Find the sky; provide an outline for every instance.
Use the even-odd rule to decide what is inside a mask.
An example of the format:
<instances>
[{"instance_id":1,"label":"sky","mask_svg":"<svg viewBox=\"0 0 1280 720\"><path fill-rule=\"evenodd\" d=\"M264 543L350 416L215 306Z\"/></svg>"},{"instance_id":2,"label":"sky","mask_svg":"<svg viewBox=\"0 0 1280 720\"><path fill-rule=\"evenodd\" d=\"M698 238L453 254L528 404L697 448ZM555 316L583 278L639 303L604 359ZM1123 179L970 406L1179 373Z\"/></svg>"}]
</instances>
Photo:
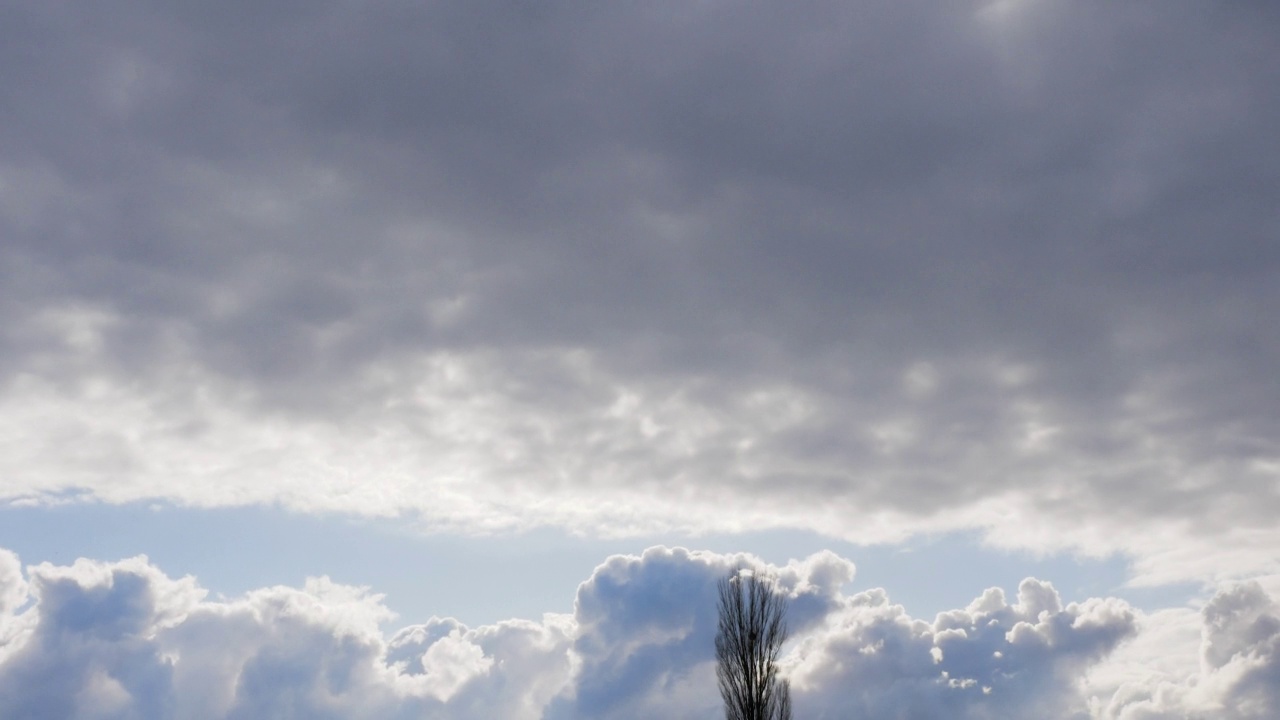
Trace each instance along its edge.
<instances>
[{"instance_id":1,"label":"sky","mask_svg":"<svg viewBox=\"0 0 1280 720\"><path fill-rule=\"evenodd\" d=\"M792 635L781 660L800 718L1274 719L1280 712L1280 191L1280 6L1267 2L1008 0L569 2L565 0L107 0L89 4L10 0L0 3L0 715L9 718L714 718L720 714L712 651L715 582L738 564L755 564L789 598Z\"/></svg>"}]
</instances>

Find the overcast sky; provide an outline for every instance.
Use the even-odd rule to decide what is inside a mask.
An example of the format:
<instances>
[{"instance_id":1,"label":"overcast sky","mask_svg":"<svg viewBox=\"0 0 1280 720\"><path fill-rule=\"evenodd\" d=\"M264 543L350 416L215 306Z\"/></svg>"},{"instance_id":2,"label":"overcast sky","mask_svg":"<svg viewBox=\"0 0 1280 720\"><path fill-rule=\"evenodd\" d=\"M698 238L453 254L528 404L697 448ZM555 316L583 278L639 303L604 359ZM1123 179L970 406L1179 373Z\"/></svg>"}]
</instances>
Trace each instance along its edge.
<instances>
[{"instance_id":1,"label":"overcast sky","mask_svg":"<svg viewBox=\"0 0 1280 720\"><path fill-rule=\"evenodd\" d=\"M0 715L19 717L261 717L617 718L717 716L707 604L715 581L745 550L774 568L798 615L785 662L804 717L1259 718L1280 715L1280 60L1280 7L1273 2L1010 0L571 2L563 0L110 0L92 3L0 1L0 506L0 622ZM406 607L377 578L409 596L419 551L454 605L487 608L464 626L450 608ZM854 571L922 551L942 570L932 579L891 575ZM541 563L549 569L525 591L505 573ZM1009 578L1026 567L1066 577Z\"/></svg>"}]
</instances>

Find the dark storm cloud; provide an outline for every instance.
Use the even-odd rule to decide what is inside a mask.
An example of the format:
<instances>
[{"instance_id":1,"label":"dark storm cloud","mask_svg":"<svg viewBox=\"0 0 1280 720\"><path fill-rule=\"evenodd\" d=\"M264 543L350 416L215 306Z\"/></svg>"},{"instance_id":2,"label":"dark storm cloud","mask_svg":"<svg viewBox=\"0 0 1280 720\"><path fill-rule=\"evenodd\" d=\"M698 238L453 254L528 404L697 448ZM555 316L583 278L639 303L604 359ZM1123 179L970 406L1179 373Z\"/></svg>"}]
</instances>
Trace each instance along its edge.
<instances>
[{"instance_id":1,"label":"dark storm cloud","mask_svg":"<svg viewBox=\"0 0 1280 720\"><path fill-rule=\"evenodd\" d=\"M502 423L474 431L515 449L495 476L507 487L604 494L652 485L651 499L687 491L713 503L740 489L793 525L812 502L927 516L1013 493L1024 508L1063 516L1196 518L1217 527L1267 524L1276 506L1277 378L1280 245L1276 14L1264 4L1104 5L1046 1L994 3L770 4L706 3L107 3L84 9L21 1L1 10L0 230L4 235L0 372L73 388L99 376L136 389L163 415L209 387L247 413L290 421L394 427L412 435L424 421L386 410L416 388L415 359L446 356L476 363ZM614 428L600 417L616 402L625 387L658 429ZM54 474L8 494L49 492L69 483Z\"/></svg>"}]
</instances>

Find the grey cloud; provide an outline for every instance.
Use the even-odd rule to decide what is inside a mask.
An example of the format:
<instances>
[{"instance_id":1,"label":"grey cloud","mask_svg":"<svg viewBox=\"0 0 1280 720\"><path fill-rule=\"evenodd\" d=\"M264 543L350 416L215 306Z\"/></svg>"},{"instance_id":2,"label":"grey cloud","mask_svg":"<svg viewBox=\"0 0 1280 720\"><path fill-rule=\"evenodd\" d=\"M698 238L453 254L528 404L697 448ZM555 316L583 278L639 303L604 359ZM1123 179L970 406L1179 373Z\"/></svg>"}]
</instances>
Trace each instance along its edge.
<instances>
[{"instance_id":1,"label":"grey cloud","mask_svg":"<svg viewBox=\"0 0 1280 720\"><path fill-rule=\"evenodd\" d=\"M48 381L74 406L87 385L106 376L155 411L179 443L212 424L202 392L250 418L329 427L353 445L359 430L422 437L422 446L471 452L456 436L432 436L438 412L412 408L422 358L464 358L483 367L483 387L456 388L504 419L475 429L481 447L513 447L501 469L476 456L472 499L481 506L514 489L556 498L562 509L532 520L600 532L614 521L566 518L575 492L626 505L635 486L653 487L633 526L651 528L678 511L663 499L693 492L708 507L739 500L777 525L820 527L802 509L819 502L860 517L877 512L929 519L1011 495L1027 514L1102 518L1122 528L1156 517L1215 529L1266 526L1275 513L1276 361L1277 257L1274 12L1258 4L1162 9L1070 3L887 3L855 8L820 2L782 7L703 4L477 6L473 3L156 3L120 1L74 11L26 1L6 7L0 119L1 377ZM8 498L86 486L102 497L124 482L59 474L61 457L38 456ZM108 464L119 478L141 477L150 448L129 446L126 432ZM214 503L197 481L147 485L138 494ZM105 314L87 343L50 316L68 309ZM605 421L622 388L652 424ZM419 487L443 474L406 456L391 460ZM756 392L798 411L751 408ZM915 386L903 377L929 367L933 381ZM391 474L349 468L371 486ZM287 488L268 498L298 504Z\"/></svg>"}]
</instances>

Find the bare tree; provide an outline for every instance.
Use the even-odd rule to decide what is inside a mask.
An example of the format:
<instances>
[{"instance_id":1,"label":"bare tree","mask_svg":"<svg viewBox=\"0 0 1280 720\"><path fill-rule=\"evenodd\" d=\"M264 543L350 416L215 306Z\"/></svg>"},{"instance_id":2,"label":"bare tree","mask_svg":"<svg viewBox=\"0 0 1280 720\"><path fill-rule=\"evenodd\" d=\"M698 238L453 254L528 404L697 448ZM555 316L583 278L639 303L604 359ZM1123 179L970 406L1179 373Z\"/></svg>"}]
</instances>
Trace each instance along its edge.
<instances>
[{"instance_id":1,"label":"bare tree","mask_svg":"<svg viewBox=\"0 0 1280 720\"><path fill-rule=\"evenodd\" d=\"M718 582L718 632L715 640L718 685L725 704L725 720L792 720L789 683L779 675L776 661L789 632L785 620L787 602L786 597L774 591L770 584L753 572L738 568Z\"/></svg>"}]
</instances>

